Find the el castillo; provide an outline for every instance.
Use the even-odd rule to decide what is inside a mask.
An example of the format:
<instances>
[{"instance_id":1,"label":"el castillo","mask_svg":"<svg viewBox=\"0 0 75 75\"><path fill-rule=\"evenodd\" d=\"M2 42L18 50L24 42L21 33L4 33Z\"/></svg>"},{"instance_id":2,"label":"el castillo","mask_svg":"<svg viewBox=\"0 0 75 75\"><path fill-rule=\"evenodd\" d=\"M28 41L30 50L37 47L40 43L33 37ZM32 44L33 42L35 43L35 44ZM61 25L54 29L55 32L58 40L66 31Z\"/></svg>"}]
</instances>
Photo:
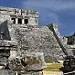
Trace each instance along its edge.
<instances>
[{"instance_id":1,"label":"el castillo","mask_svg":"<svg viewBox=\"0 0 75 75\"><path fill-rule=\"evenodd\" d=\"M58 25L54 23L44 26L38 26L39 11L27 10L19 9L15 8L5 7L0 7L0 75L44 75L43 73L43 69L47 67L46 64L46 62L59 62L63 61L63 57L65 59L64 62L64 68L63 66L62 70L64 74L65 75L75 75L75 42L75 32L73 35L69 36L61 36L58 29Z\"/></svg>"}]
</instances>

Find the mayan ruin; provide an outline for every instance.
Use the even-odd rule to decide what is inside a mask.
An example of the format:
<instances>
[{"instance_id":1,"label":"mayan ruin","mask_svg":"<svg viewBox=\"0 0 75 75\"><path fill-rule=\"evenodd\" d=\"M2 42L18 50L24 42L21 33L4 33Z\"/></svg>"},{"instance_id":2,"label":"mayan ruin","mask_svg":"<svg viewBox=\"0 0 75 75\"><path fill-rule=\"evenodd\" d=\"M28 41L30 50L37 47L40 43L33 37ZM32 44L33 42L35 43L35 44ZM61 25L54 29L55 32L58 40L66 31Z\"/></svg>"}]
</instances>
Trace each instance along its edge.
<instances>
[{"instance_id":1,"label":"mayan ruin","mask_svg":"<svg viewBox=\"0 0 75 75\"><path fill-rule=\"evenodd\" d=\"M75 33L71 36L61 36L61 35L58 30L58 25L54 23L50 24L46 26L38 26L38 24L39 12L37 11L30 10L26 10L14 8L4 7L0 7L0 75L43 75L43 71L42 70L48 66L46 66L46 62L48 62L53 61L51 62L60 61L64 59L62 58L66 55L73 56L75 55L74 49L75 51Z\"/></svg>"}]
</instances>

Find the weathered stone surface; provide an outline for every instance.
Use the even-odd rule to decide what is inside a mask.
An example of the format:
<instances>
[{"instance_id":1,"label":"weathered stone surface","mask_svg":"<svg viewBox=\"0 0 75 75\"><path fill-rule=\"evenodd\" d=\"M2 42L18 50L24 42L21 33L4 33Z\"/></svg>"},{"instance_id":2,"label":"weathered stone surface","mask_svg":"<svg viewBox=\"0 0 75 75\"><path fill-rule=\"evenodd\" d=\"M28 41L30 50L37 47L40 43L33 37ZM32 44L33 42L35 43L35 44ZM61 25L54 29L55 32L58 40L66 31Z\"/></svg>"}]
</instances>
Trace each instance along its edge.
<instances>
[{"instance_id":1,"label":"weathered stone surface","mask_svg":"<svg viewBox=\"0 0 75 75\"><path fill-rule=\"evenodd\" d=\"M0 70L0 75L17 75L16 72L9 70Z\"/></svg>"},{"instance_id":2,"label":"weathered stone surface","mask_svg":"<svg viewBox=\"0 0 75 75\"><path fill-rule=\"evenodd\" d=\"M37 26L38 24L38 13L37 11L27 10L20 9L14 8L0 7L0 19L1 17L0 24L0 67L1 67L0 69L4 69L5 73L8 75L42 75L42 70L46 67L46 63L45 62L46 60L47 62L50 61L62 60L62 56L65 54L73 55L71 54L73 53L69 50L68 52L69 47L67 46L67 42L66 38L62 37L59 32L58 29L58 25L53 23L53 24L46 26ZM68 49L64 52L64 47ZM1 74L2 75L4 75L6 74L3 74L3 70ZM43 54L44 52L44 56L43 58ZM45 61L44 61L44 57L45 59ZM9 72L13 71L12 72L12 73ZM63 46L60 45L62 44ZM7 70L8 68L8 72Z\"/></svg>"},{"instance_id":3,"label":"weathered stone surface","mask_svg":"<svg viewBox=\"0 0 75 75\"><path fill-rule=\"evenodd\" d=\"M16 46L16 43L12 41L7 40L9 41L5 40L0 40L0 46Z\"/></svg>"},{"instance_id":4,"label":"weathered stone surface","mask_svg":"<svg viewBox=\"0 0 75 75\"><path fill-rule=\"evenodd\" d=\"M25 71L24 73L20 73L16 71L6 70L0 70L0 75L21 75L19 74L24 75L43 75L42 71L37 72L31 71Z\"/></svg>"},{"instance_id":5,"label":"weathered stone surface","mask_svg":"<svg viewBox=\"0 0 75 75\"><path fill-rule=\"evenodd\" d=\"M26 53L25 56L25 64L27 64L26 68L24 69L29 70L43 70L41 69L46 68L46 62L45 64L43 53L35 52L37 53L31 52L33 53Z\"/></svg>"},{"instance_id":6,"label":"weathered stone surface","mask_svg":"<svg viewBox=\"0 0 75 75\"><path fill-rule=\"evenodd\" d=\"M26 70L31 71L35 70L36 71L41 70L45 68L46 68L46 64L44 60L43 53L35 52L37 53L31 52L33 53L28 52L30 53L24 53L26 54L23 53L21 57L17 56L16 57L16 58L11 60L10 58L9 61L9 68L12 70L16 71L20 70L18 71L23 70L26 71L24 70L28 71ZM18 66L18 67L17 68L17 66Z\"/></svg>"},{"instance_id":7,"label":"weathered stone surface","mask_svg":"<svg viewBox=\"0 0 75 75\"><path fill-rule=\"evenodd\" d=\"M19 49L21 49L21 52L26 51L32 52L35 51L44 52L44 56L46 61L52 61L60 59L63 59L59 57L63 55L62 49L60 47L54 34L53 31L50 30L49 27L45 26L37 26L38 22L38 12L36 11L19 9L15 8L11 8L7 7L9 8L4 7L0 7L1 11L0 9L1 14L0 14L2 19L1 22L2 26L3 21L9 20L9 22L7 22L8 29L9 31L9 35L8 33L7 37L5 37L3 38L10 39L11 36L11 40L13 41L16 41L17 44ZM24 19L28 19L28 24L24 24ZM19 21L22 21L22 24L19 24L18 21L19 17L21 20ZM14 18L13 22L15 19L15 23L14 25L12 21L11 23L12 19L13 18ZM49 59L46 57L50 57ZM5 13L8 12L8 14ZM5 33L7 34L7 32ZM9 36L10 33L10 37ZM8 36L9 38L7 38Z\"/></svg>"},{"instance_id":8,"label":"weathered stone surface","mask_svg":"<svg viewBox=\"0 0 75 75\"><path fill-rule=\"evenodd\" d=\"M38 25L38 13L39 15L38 11L28 10L19 9L15 8L4 7L0 7L0 21L12 20L10 19L13 18L17 18L18 21L18 18L24 19L28 19L28 21L29 21L27 25L31 25L32 24L34 26Z\"/></svg>"},{"instance_id":9,"label":"weathered stone surface","mask_svg":"<svg viewBox=\"0 0 75 75\"><path fill-rule=\"evenodd\" d=\"M8 59L5 57L0 57L0 70L6 67Z\"/></svg>"},{"instance_id":10,"label":"weathered stone surface","mask_svg":"<svg viewBox=\"0 0 75 75\"><path fill-rule=\"evenodd\" d=\"M41 27L38 26L35 27L31 26L24 27L23 25L23 27L21 26L14 25L16 29L16 36L15 36L18 42L18 46L20 47L21 51L24 51L22 52L26 51L27 53L27 51L32 52L34 51L37 52L35 51L44 52L45 56L44 54L45 58L45 60L48 61L52 61L56 60L61 59L60 56L63 55L62 49L60 47L58 43L56 38L55 37L55 36L51 30L46 26L42 26L44 27L40 26ZM50 57L48 60L47 57Z\"/></svg>"}]
</instances>

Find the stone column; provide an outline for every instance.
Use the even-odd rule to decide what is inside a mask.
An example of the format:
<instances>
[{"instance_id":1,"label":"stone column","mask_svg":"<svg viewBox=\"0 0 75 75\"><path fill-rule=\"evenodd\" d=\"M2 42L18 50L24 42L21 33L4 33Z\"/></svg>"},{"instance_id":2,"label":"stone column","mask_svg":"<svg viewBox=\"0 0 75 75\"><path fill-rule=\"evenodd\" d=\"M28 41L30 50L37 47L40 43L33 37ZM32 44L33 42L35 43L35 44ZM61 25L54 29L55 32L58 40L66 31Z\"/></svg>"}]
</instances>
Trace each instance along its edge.
<instances>
[{"instance_id":1,"label":"stone column","mask_svg":"<svg viewBox=\"0 0 75 75\"><path fill-rule=\"evenodd\" d=\"M16 70L16 75L18 75L18 72Z\"/></svg>"},{"instance_id":2,"label":"stone column","mask_svg":"<svg viewBox=\"0 0 75 75\"><path fill-rule=\"evenodd\" d=\"M24 24L24 17L22 20L22 24Z\"/></svg>"},{"instance_id":3,"label":"stone column","mask_svg":"<svg viewBox=\"0 0 75 75\"><path fill-rule=\"evenodd\" d=\"M16 24L18 24L18 18L16 18Z\"/></svg>"}]
</instances>

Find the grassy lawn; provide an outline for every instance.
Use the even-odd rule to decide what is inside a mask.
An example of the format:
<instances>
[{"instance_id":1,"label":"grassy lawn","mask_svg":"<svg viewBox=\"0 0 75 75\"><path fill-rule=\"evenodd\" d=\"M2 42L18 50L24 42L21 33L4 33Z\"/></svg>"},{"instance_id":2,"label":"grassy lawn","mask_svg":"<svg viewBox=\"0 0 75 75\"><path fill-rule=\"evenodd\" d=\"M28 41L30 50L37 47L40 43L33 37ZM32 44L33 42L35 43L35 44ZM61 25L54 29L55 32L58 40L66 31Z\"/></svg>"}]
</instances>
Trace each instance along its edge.
<instances>
[{"instance_id":1,"label":"grassy lawn","mask_svg":"<svg viewBox=\"0 0 75 75\"><path fill-rule=\"evenodd\" d=\"M46 71L51 71L62 72L58 69L64 66L62 65L64 64L60 63L56 64L54 63L47 63L47 68L43 70Z\"/></svg>"}]
</instances>

